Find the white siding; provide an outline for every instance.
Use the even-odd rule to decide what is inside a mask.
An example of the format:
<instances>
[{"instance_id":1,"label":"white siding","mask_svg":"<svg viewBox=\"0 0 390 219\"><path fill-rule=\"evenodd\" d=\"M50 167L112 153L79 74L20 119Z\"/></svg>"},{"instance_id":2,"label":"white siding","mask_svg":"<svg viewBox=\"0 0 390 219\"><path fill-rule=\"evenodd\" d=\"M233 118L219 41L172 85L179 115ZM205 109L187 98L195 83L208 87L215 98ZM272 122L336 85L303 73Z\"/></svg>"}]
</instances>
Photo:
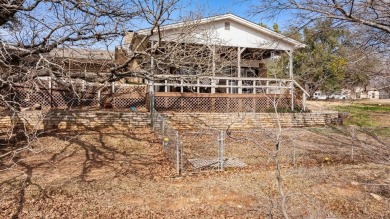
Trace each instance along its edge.
<instances>
[{"instance_id":1,"label":"white siding","mask_svg":"<svg viewBox=\"0 0 390 219\"><path fill-rule=\"evenodd\" d=\"M179 41L191 43L209 44L213 44L236 47L257 48L266 49L289 50L293 49L294 45L285 41L276 38L265 32L263 32L242 24L234 20L228 18L223 20L219 20L200 25L195 28L183 28L169 29L165 31L162 31L162 41ZM230 30L225 30L225 22L230 22ZM157 41L158 37L154 35L149 39Z\"/></svg>"}]
</instances>

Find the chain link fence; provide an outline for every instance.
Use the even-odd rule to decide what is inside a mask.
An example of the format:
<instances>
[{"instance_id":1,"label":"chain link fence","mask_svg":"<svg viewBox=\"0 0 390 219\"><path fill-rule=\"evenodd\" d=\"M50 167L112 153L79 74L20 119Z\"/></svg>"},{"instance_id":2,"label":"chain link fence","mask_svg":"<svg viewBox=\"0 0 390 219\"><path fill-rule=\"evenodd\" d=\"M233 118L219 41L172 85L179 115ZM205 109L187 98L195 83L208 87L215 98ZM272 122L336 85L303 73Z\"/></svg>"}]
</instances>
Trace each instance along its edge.
<instances>
[{"instance_id":1,"label":"chain link fence","mask_svg":"<svg viewBox=\"0 0 390 219\"><path fill-rule=\"evenodd\" d=\"M208 129L203 130L189 131L184 131L180 133L180 144L182 148L182 172L191 172L205 170L223 170L224 166L224 132L216 130Z\"/></svg>"},{"instance_id":2,"label":"chain link fence","mask_svg":"<svg viewBox=\"0 0 390 219\"><path fill-rule=\"evenodd\" d=\"M151 114L151 121L153 130L158 136L162 143L162 147L168 158L175 166L177 174L178 175L182 174L181 173L181 158L180 147L178 137L178 130L172 128L164 117L154 109L152 109Z\"/></svg>"},{"instance_id":3,"label":"chain link fence","mask_svg":"<svg viewBox=\"0 0 390 219\"><path fill-rule=\"evenodd\" d=\"M159 135L165 152L175 166L178 175L195 172L206 171L222 171L228 169L239 169L243 168L256 169L265 169L275 165L275 157L284 166L320 166L341 163L372 162L390 162L390 144L389 127L370 129L360 127L350 126L311 127L301 128L262 128L246 130L225 130L209 129L187 130L177 130L171 127L169 122L155 110L152 112L153 130Z\"/></svg>"}]
</instances>

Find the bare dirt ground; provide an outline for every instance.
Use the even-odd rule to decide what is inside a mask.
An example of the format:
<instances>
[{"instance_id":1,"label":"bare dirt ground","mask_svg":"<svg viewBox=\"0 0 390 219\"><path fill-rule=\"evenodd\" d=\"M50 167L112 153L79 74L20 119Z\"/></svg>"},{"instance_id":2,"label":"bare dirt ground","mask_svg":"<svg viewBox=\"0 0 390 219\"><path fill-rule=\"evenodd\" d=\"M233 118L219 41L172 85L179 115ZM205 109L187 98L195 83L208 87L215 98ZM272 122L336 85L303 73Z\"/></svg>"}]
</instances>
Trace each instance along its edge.
<instances>
[{"instance_id":1,"label":"bare dirt ground","mask_svg":"<svg viewBox=\"0 0 390 219\"><path fill-rule=\"evenodd\" d=\"M280 199L276 187L275 168L273 163L259 152L259 164L251 156L245 155L251 165L243 169L228 169L223 172L187 172L183 177L175 177L175 170L162 151L161 144L149 129L139 129L126 132L115 131L74 133L53 133L39 138L30 151L24 152L12 158L8 157L0 159L0 169L8 169L0 173L0 218L278 218L282 216L279 210ZM302 132L298 129L290 129L286 136L298 136L294 142L303 146L297 151L295 164L291 159L291 147L282 154L282 171L287 199L287 209L291 218L390 218L390 169L386 145L389 139L385 139L385 146L362 132L357 135L365 144L356 148L354 160L350 158L351 149L350 140L346 134L332 129L309 129ZM267 147L273 146L264 142ZM290 145L286 139L285 145ZM324 161L325 156L330 158Z\"/></svg>"}]
</instances>

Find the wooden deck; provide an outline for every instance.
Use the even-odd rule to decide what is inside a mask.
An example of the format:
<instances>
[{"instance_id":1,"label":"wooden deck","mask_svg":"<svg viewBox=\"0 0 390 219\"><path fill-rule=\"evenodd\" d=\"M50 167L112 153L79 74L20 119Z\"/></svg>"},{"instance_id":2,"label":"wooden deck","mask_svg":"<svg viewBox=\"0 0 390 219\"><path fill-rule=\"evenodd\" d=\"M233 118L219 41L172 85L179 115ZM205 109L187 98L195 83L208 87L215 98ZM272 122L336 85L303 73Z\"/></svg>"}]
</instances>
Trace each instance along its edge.
<instances>
[{"instance_id":1,"label":"wooden deck","mask_svg":"<svg viewBox=\"0 0 390 219\"><path fill-rule=\"evenodd\" d=\"M264 94L237 94L215 93L214 94L208 93L189 93L171 92L167 93L161 92L154 93L154 108L160 112L218 112L222 113L237 112L273 112L276 107L282 110L286 110L290 109L292 103L290 95ZM296 110L302 110L303 108L301 99L295 99L294 103Z\"/></svg>"}]
</instances>

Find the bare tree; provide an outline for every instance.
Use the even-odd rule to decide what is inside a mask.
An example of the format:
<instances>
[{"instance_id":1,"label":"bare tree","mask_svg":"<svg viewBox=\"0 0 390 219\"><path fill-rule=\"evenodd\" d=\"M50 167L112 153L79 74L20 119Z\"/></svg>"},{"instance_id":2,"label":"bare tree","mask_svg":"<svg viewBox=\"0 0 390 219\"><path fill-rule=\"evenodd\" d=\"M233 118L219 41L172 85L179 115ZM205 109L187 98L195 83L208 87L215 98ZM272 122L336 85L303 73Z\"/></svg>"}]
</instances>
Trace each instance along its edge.
<instances>
[{"instance_id":1,"label":"bare tree","mask_svg":"<svg viewBox=\"0 0 390 219\"><path fill-rule=\"evenodd\" d=\"M108 50L112 47L112 43L117 41L129 29L135 26L138 20L149 23L153 31L165 22L170 19L171 14L177 7L178 0L166 0L94 1L90 0L80 1L45 1L41 0L25 1L2 0L0 4L0 70L0 90L10 93L16 83L30 82L37 77L47 76L54 80L65 82L77 78L93 82L101 82L118 80L126 76L119 74L124 65L115 65L113 54L108 52L110 63L100 63L100 74L96 72L70 71L68 66L72 65L62 59L64 55L60 51L70 51L76 48L102 48ZM3 104L8 105L2 94ZM137 58L134 54L130 59Z\"/></svg>"},{"instance_id":2,"label":"bare tree","mask_svg":"<svg viewBox=\"0 0 390 219\"><path fill-rule=\"evenodd\" d=\"M165 22L175 8L178 1L151 1L147 0L131 1L65 1L45 1L38 0L34 1L3 1L0 8L1 12L1 27L4 33L1 39L1 64L3 72L1 76L2 80L20 81L28 74L29 78L44 75L48 77L49 73L44 71L39 61L31 69L31 65L24 65L24 69L16 64L22 64L28 58L43 58L39 55L45 54L57 48L92 47L97 44L104 45L115 39L123 35L127 29L132 27L135 19L141 19L153 25L153 29ZM32 60L36 63L37 59Z\"/></svg>"},{"instance_id":3,"label":"bare tree","mask_svg":"<svg viewBox=\"0 0 390 219\"><path fill-rule=\"evenodd\" d=\"M21 85L26 86L33 92L39 91L40 88L47 86L47 81L43 83L39 78L44 77L50 78L50 83L64 84L71 92L77 90L72 80L80 79L91 82L106 82L118 80L127 75L121 73L124 65L117 65L114 61L114 55L111 51L113 43L118 42L127 30L136 27L136 23L140 21L149 23L153 30L171 19L171 14L178 6L179 0L132 0L128 1L116 0L105 0L101 1L87 0L78 1L66 0L61 1L49 0L33 0L29 1L9 0L0 0L0 109L5 108L4 117L10 117L11 126L6 132L0 131L1 163L6 160L11 161L16 165L18 161L17 156L20 152L33 149L30 145L45 131L32 124L29 116L21 112L22 102L19 98L15 98L17 93L17 87ZM33 113L37 120L33 124L42 124L46 114L38 111ZM136 53L128 59L138 58ZM6 169L14 167L8 165ZM96 51L98 48L104 51Z\"/></svg>"},{"instance_id":4,"label":"bare tree","mask_svg":"<svg viewBox=\"0 0 390 219\"><path fill-rule=\"evenodd\" d=\"M271 16L275 16L286 10L295 10L296 14L307 22L317 19L329 18L341 21L345 21L350 23L354 23L358 25L363 25L376 30L386 33L390 33L390 25L389 12L390 5L387 0L369 1L344 1L346 0L338 1L306 1L284 0L270 1L264 0L255 10L260 13L266 13ZM261 7L266 6L268 7Z\"/></svg>"},{"instance_id":5,"label":"bare tree","mask_svg":"<svg viewBox=\"0 0 390 219\"><path fill-rule=\"evenodd\" d=\"M341 26L347 26L351 30L358 32L362 41L360 45L367 47L367 46L374 47L383 52L389 52L388 48L388 40L390 32L390 21L389 17L390 13L390 5L387 0L369 1L349 1L345 0L337 1L317 1L305 0L301 1L289 0L282 0L272 1L264 0L254 7L253 13L261 14L265 17L275 17L285 12L291 12L294 16L294 25L302 27L307 25L316 20L331 19Z\"/></svg>"}]
</instances>

